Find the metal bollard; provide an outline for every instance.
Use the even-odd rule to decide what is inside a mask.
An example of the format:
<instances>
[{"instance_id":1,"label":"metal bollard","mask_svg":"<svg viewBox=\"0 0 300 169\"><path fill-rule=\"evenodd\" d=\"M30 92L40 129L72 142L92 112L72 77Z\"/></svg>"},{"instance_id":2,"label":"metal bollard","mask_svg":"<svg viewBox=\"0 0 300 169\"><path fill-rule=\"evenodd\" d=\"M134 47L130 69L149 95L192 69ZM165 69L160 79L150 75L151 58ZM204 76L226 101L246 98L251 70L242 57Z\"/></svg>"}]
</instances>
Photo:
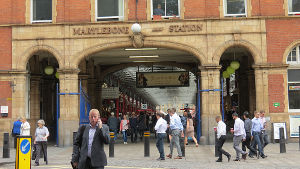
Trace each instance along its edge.
<instances>
[{"instance_id":1,"label":"metal bollard","mask_svg":"<svg viewBox=\"0 0 300 169\"><path fill-rule=\"evenodd\" d=\"M182 157L185 157L185 148L184 141L184 137L180 137L180 144L182 155Z\"/></svg>"},{"instance_id":2,"label":"metal bollard","mask_svg":"<svg viewBox=\"0 0 300 169\"><path fill-rule=\"evenodd\" d=\"M77 132L73 132L73 142L74 144L77 134Z\"/></svg>"},{"instance_id":3,"label":"metal bollard","mask_svg":"<svg viewBox=\"0 0 300 169\"><path fill-rule=\"evenodd\" d=\"M150 157L150 131L145 131L144 134L144 157Z\"/></svg>"},{"instance_id":4,"label":"metal bollard","mask_svg":"<svg viewBox=\"0 0 300 169\"><path fill-rule=\"evenodd\" d=\"M114 136L114 132L110 132L110 136L109 151L109 157L114 157L114 141L115 143Z\"/></svg>"},{"instance_id":5,"label":"metal bollard","mask_svg":"<svg viewBox=\"0 0 300 169\"><path fill-rule=\"evenodd\" d=\"M4 133L3 142L3 158L10 158L10 154L9 141L9 133Z\"/></svg>"},{"instance_id":6,"label":"metal bollard","mask_svg":"<svg viewBox=\"0 0 300 169\"><path fill-rule=\"evenodd\" d=\"M216 130L214 131L215 135L215 157L218 157L217 142L217 131Z\"/></svg>"},{"instance_id":7,"label":"metal bollard","mask_svg":"<svg viewBox=\"0 0 300 169\"><path fill-rule=\"evenodd\" d=\"M279 128L280 140L279 139L280 147L280 153L286 153L285 138L284 132L284 128Z\"/></svg>"}]
</instances>

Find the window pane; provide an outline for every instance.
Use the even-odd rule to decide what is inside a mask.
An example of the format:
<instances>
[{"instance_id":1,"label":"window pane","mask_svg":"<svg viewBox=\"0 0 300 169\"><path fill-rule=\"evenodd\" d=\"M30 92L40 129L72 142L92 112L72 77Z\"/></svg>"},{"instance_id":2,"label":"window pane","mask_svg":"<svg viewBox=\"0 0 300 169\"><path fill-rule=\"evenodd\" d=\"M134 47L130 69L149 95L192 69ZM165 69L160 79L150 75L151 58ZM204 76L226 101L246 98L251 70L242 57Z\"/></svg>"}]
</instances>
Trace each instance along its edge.
<instances>
[{"instance_id":1,"label":"window pane","mask_svg":"<svg viewBox=\"0 0 300 169\"><path fill-rule=\"evenodd\" d=\"M152 1L153 3L153 15L157 15L166 16L165 13L165 0L154 0Z\"/></svg>"},{"instance_id":2,"label":"window pane","mask_svg":"<svg viewBox=\"0 0 300 169\"><path fill-rule=\"evenodd\" d=\"M300 0L289 0L289 12L300 12Z\"/></svg>"},{"instance_id":3,"label":"window pane","mask_svg":"<svg viewBox=\"0 0 300 169\"><path fill-rule=\"evenodd\" d=\"M34 21L39 20L52 20L52 0L33 0L33 19Z\"/></svg>"},{"instance_id":4,"label":"window pane","mask_svg":"<svg viewBox=\"0 0 300 169\"><path fill-rule=\"evenodd\" d=\"M300 69L289 69L288 72L288 82L300 82Z\"/></svg>"},{"instance_id":5,"label":"window pane","mask_svg":"<svg viewBox=\"0 0 300 169\"><path fill-rule=\"evenodd\" d=\"M245 4L244 0L227 0L227 14L245 14Z\"/></svg>"},{"instance_id":6,"label":"window pane","mask_svg":"<svg viewBox=\"0 0 300 169\"><path fill-rule=\"evenodd\" d=\"M297 48L293 49L291 53L292 59L292 61L296 61L296 49Z\"/></svg>"},{"instance_id":7,"label":"window pane","mask_svg":"<svg viewBox=\"0 0 300 169\"><path fill-rule=\"evenodd\" d=\"M117 16L115 17L122 16L123 14L123 5L122 1L124 0L98 0L98 17L108 17Z\"/></svg>"},{"instance_id":8,"label":"window pane","mask_svg":"<svg viewBox=\"0 0 300 169\"><path fill-rule=\"evenodd\" d=\"M290 62L291 60L291 52L290 52L287 58L287 62Z\"/></svg>"},{"instance_id":9,"label":"window pane","mask_svg":"<svg viewBox=\"0 0 300 169\"><path fill-rule=\"evenodd\" d=\"M300 83L290 83L289 86L289 91L288 95L289 99L289 109L300 109Z\"/></svg>"},{"instance_id":10,"label":"window pane","mask_svg":"<svg viewBox=\"0 0 300 169\"><path fill-rule=\"evenodd\" d=\"M167 5L166 8L167 16L177 16L179 15L178 4L178 0L166 0Z\"/></svg>"}]
</instances>

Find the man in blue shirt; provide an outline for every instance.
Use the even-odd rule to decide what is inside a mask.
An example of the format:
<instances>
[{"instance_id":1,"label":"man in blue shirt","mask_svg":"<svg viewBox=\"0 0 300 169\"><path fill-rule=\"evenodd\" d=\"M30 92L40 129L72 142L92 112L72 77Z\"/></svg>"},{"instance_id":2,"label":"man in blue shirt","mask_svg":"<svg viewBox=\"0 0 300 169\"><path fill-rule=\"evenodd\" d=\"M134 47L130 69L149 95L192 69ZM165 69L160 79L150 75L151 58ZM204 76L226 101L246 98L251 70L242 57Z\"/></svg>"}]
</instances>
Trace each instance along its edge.
<instances>
[{"instance_id":1,"label":"man in blue shirt","mask_svg":"<svg viewBox=\"0 0 300 169\"><path fill-rule=\"evenodd\" d=\"M14 138L14 148L16 148L17 140L16 139L18 138L16 137L20 135L20 131L21 125L22 123L20 118L18 118L14 123L13 125L12 134Z\"/></svg>"},{"instance_id":2,"label":"man in blue shirt","mask_svg":"<svg viewBox=\"0 0 300 169\"><path fill-rule=\"evenodd\" d=\"M252 139L254 139L253 147L255 150L256 145L258 145L259 156L258 154L257 157L262 156L260 157L265 158L268 156L265 156L263 150L262 145L260 139L261 133L261 129L262 131L263 127L261 123L259 117L260 119L260 113L256 111L255 113L255 117L252 120L252 129L251 127L252 135Z\"/></svg>"},{"instance_id":3,"label":"man in blue shirt","mask_svg":"<svg viewBox=\"0 0 300 169\"><path fill-rule=\"evenodd\" d=\"M172 108L172 110L170 114L170 127L169 125L171 132L172 138L170 144L170 154L166 156L169 158L172 158L174 143L177 149L178 155L179 156L174 159L182 159L182 154L180 144L179 145L180 136L183 136L183 125L182 125L180 117L177 115L176 110L175 108Z\"/></svg>"}]
</instances>

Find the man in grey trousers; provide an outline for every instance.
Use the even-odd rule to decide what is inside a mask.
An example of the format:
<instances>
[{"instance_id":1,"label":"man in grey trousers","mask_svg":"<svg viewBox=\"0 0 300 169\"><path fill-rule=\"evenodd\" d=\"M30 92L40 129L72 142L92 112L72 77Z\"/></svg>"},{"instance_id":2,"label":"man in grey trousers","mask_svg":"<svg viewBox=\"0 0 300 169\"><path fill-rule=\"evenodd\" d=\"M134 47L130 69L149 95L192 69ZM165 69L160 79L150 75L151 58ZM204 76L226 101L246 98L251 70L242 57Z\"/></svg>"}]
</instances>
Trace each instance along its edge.
<instances>
[{"instance_id":1,"label":"man in grey trousers","mask_svg":"<svg viewBox=\"0 0 300 169\"><path fill-rule=\"evenodd\" d=\"M181 148L179 142L181 136L183 136L183 125L182 125L180 117L177 115L176 110L177 109L173 108L170 114L170 126L169 126L171 131L171 135L172 137L170 143L170 154L166 156L169 158L172 158L173 150L174 144L177 148L178 156L174 158L176 159L182 159L182 155Z\"/></svg>"},{"instance_id":2,"label":"man in grey trousers","mask_svg":"<svg viewBox=\"0 0 300 169\"><path fill-rule=\"evenodd\" d=\"M230 131L234 134L233 141L233 148L235 149L236 153L236 159L232 161L240 161L240 154L242 154L242 157L245 161L247 154L247 153L241 149L239 145L240 145L241 142L246 140L246 134L244 126L244 122L239 118L237 113L233 113L233 115L232 116L235 121L234 126L234 130L232 130Z\"/></svg>"}]
</instances>

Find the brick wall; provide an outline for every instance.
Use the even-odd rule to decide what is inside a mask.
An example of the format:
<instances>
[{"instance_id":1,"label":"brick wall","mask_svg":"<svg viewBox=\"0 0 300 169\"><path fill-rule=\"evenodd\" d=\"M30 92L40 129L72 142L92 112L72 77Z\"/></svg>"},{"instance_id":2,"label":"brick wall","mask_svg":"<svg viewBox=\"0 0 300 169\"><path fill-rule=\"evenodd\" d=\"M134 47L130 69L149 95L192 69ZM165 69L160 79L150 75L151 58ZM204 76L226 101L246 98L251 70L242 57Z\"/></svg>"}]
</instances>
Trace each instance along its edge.
<instances>
[{"instance_id":1,"label":"brick wall","mask_svg":"<svg viewBox=\"0 0 300 169\"><path fill-rule=\"evenodd\" d=\"M284 112L285 106L284 101L285 97L284 88L284 79L282 74L271 74L269 75L268 76L268 81L269 99L269 109L270 113ZM280 106L278 107L274 107L273 104L274 103L280 103Z\"/></svg>"},{"instance_id":2,"label":"brick wall","mask_svg":"<svg viewBox=\"0 0 300 169\"><path fill-rule=\"evenodd\" d=\"M1 59L0 66L0 70L8 70L12 68L12 32L11 27L0 27L0 61Z\"/></svg>"},{"instance_id":3,"label":"brick wall","mask_svg":"<svg viewBox=\"0 0 300 169\"><path fill-rule=\"evenodd\" d=\"M26 12L25 0L0 0L0 24L20 24L25 23L25 10Z\"/></svg>"},{"instance_id":4,"label":"brick wall","mask_svg":"<svg viewBox=\"0 0 300 169\"><path fill-rule=\"evenodd\" d=\"M11 109L12 109L11 105L12 91L10 86L10 82L8 81L0 81L0 94L1 92L0 99L0 106L8 106L8 117L2 117L5 118L11 118L11 111L12 113ZM0 118L2 118L1 115Z\"/></svg>"},{"instance_id":5,"label":"brick wall","mask_svg":"<svg viewBox=\"0 0 300 169\"><path fill-rule=\"evenodd\" d=\"M56 20L58 23L69 22L90 22L91 20L91 0L58 0L57 3L56 9L57 11L57 16Z\"/></svg>"},{"instance_id":6,"label":"brick wall","mask_svg":"<svg viewBox=\"0 0 300 169\"><path fill-rule=\"evenodd\" d=\"M300 39L300 18L292 18L290 19L270 19L266 20L267 38L267 59L269 63L282 63L283 57L284 52L289 45L294 41Z\"/></svg>"},{"instance_id":7,"label":"brick wall","mask_svg":"<svg viewBox=\"0 0 300 169\"><path fill-rule=\"evenodd\" d=\"M137 16L138 20L146 20L147 18L147 0L140 0L138 1L137 12ZM136 0L129 0L128 3L128 20L136 20Z\"/></svg>"},{"instance_id":8,"label":"brick wall","mask_svg":"<svg viewBox=\"0 0 300 169\"><path fill-rule=\"evenodd\" d=\"M185 10L185 14L184 15L186 19L197 18L205 18L203 17L211 18L215 18L219 17L219 0L185 0L184 3Z\"/></svg>"},{"instance_id":9,"label":"brick wall","mask_svg":"<svg viewBox=\"0 0 300 169\"><path fill-rule=\"evenodd\" d=\"M252 9L252 16L283 16L285 15L284 6L284 0L253 0L251 1Z\"/></svg>"}]
</instances>

